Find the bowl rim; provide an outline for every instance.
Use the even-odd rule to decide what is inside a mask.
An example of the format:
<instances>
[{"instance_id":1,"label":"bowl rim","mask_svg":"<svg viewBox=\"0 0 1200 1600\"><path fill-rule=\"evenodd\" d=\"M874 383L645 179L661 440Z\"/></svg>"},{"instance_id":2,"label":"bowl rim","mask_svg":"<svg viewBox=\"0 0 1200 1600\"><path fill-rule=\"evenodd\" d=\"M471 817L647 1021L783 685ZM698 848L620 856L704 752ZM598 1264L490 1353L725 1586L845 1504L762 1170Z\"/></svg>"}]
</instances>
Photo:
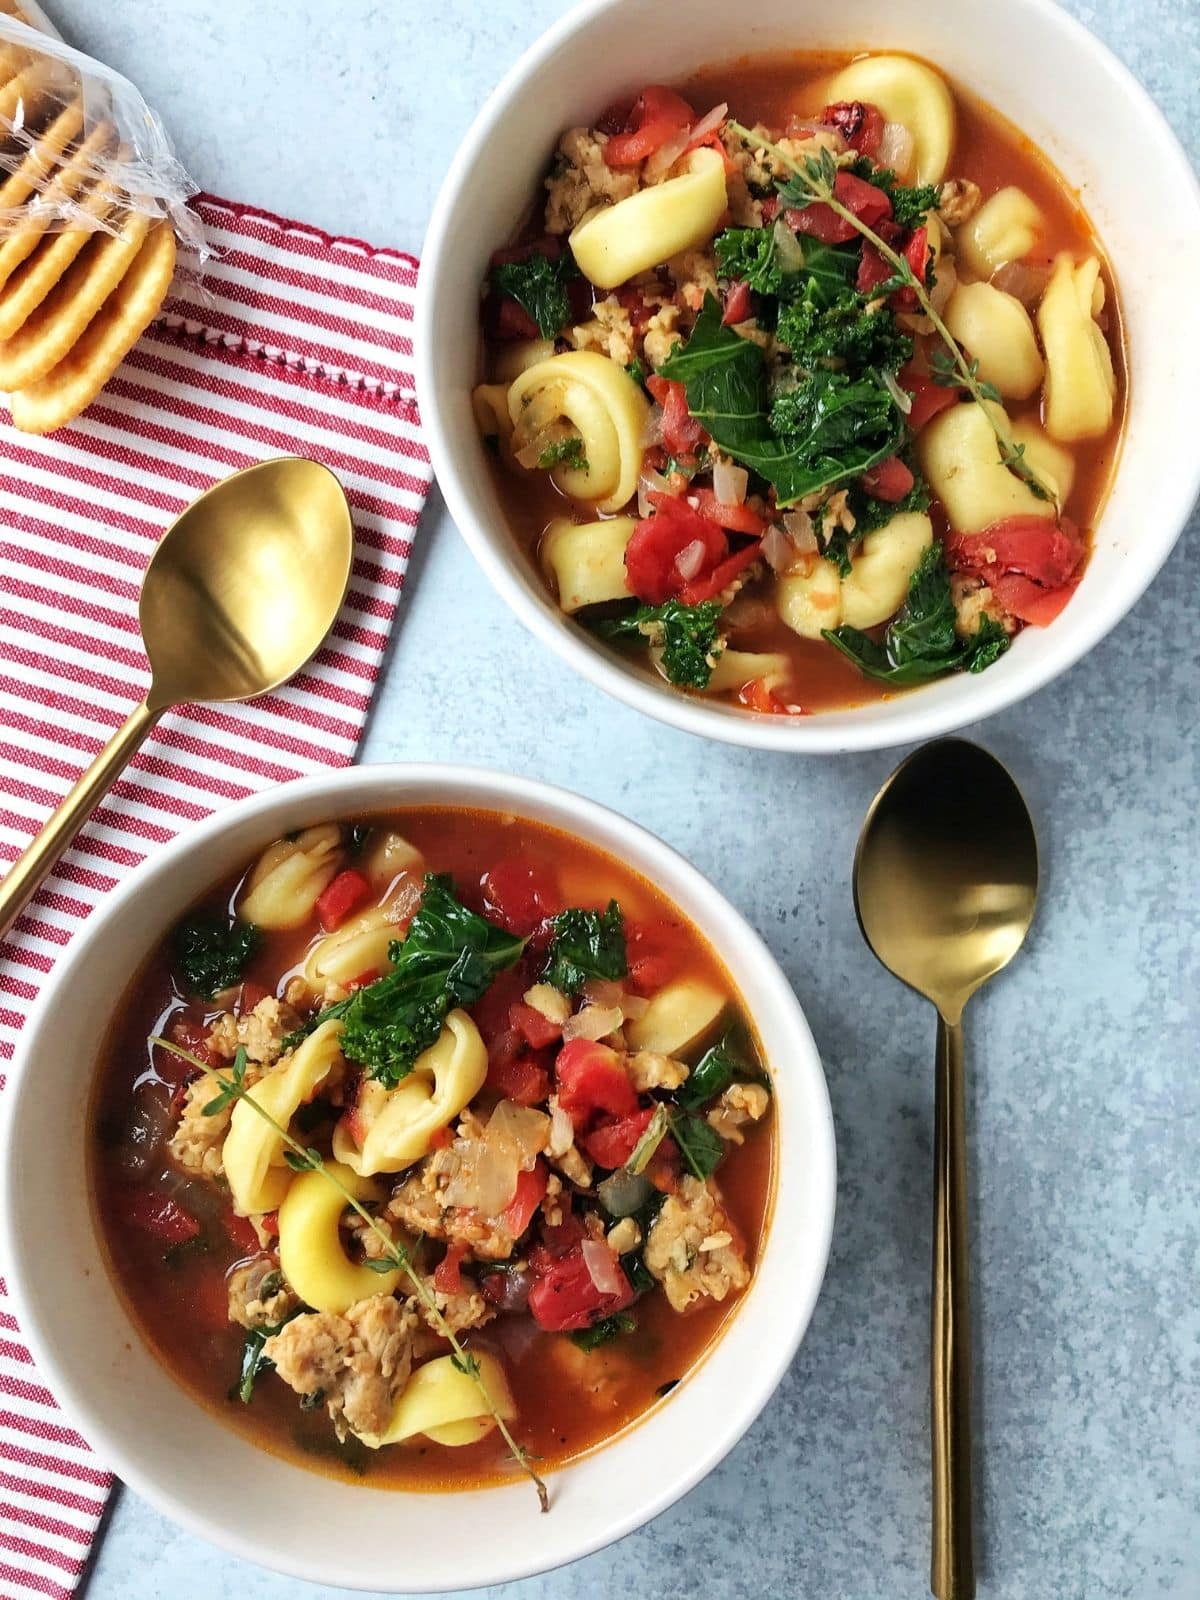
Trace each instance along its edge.
<instances>
[{"instance_id":1,"label":"bowl rim","mask_svg":"<svg viewBox=\"0 0 1200 1600\"><path fill-rule=\"evenodd\" d=\"M1112 586L1103 602L1094 600L1071 630L1047 630L1047 644L1036 662L1024 666L1014 652L1004 674L975 677L968 692L950 699L938 692L957 680L942 680L888 700L886 716L856 718L857 710L874 710L879 703L790 718L756 714L706 702L624 667L578 625L562 626L560 618L518 581L509 530L499 527L494 534L475 513L454 469L455 433L443 411L438 372L439 325L448 339L457 325L442 311L439 299L442 257L453 249L460 189L471 170L485 161L492 134L519 95L566 40L629 0L582 0L542 34L507 71L468 126L440 186L423 241L414 327L415 382L434 474L454 524L498 594L525 627L593 685L660 723L737 746L802 754L827 754L885 749L949 734L1001 711L1041 689L1075 665L1128 614L1158 574L1181 535L1200 496L1200 454L1164 479L1164 515L1149 522L1138 539L1142 557L1126 584ZM1052 0L1011 0L1014 6L1035 14L1043 26L1063 32L1134 105L1153 140L1155 161L1169 165L1180 212L1190 211L1200 228L1200 180L1163 112L1129 68L1101 40ZM1128 416L1118 445L1122 452L1128 443Z\"/></svg>"},{"instance_id":2,"label":"bowl rim","mask_svg":"<svg viewBox=\"0 0 1200 1600\"><path fill-rule=\"evenodd\" d=\"M385 782L397 787L395 806L437 804L411 797L424 786L456 786L476 793L447 804L537 815L539 806L553 814L547 825L586 840L605 853L616 854L615 831L666 868L661 891L673 899L682 887L704 899L709 926L688 914L724 962L726 949L709 927L733 928L741 973L754 964L767 989L777 1028L789 1035L794 1046L787 1068L800 1076L798 1093L816 1157L815 1207L805 1217L813 1267L809 1280L789 1305L790 1327L770 1359L682 1472L665 1480L659 1493L559 1551L520 1557L510 1548L494 1570L467 1578L422 1574L418 1590L384 1588L384 1593L438 1592L486 1586L538 1575L590 1555L650 1522L690 1491L735 1447L773 1396L805 1336L828 1269L836 1205L837 1169L835 1125L821 1058L802 1007L782 968L760 934L701 870L656 834L611 808L560 786L478 765L426 762L389 762L352 766L291 781L229 805L177 835L137 866L107 895L65 951L31 1009L14 1052L7 1091L0 1098L0 1259L8 1263L8 1288L21 1336L60 1408L107 1468L171 1521L241 1559L308 1581L379 1591L383 1573L349 1572L332 1558L322 1570L198 1512L144 1464L137 1451L113 1443L90 1402L89 1389L65 1375L56 1355L54 1333L34 1310L36 1292L26 1283L17 1220L19 1110L36 1080L29 1061L48 1046L47 1021L108 926L142 890L147 877L168 878L176 861L201 850L232 825L327 802L331 810L352 808L357 787ZM690 1371L698 1371L745 1313L740 1305ZM147 1361L157 1360L133 1318L121 1307ZM764 1256L777 1219L775 1182L769 1207ZM648 1413L622 1430L614 1444L654 1419ZM461 1492L509 1494L515 1486L504 1484ZM186 1387L169 1375L187 1404L200 1406ZM100 1260L110 1292L117 1293L108 1261ZM582 1454L585 1461L608 1450L608 1441ZM561 1482L573 1470L570 1462L553 1475ZM415 1491L449 1498L457 1491ZM738 971L730 964L730 975L741 988ZM378 1496L405 1493L373 1488Z\"/></svg>"}]
</instances>

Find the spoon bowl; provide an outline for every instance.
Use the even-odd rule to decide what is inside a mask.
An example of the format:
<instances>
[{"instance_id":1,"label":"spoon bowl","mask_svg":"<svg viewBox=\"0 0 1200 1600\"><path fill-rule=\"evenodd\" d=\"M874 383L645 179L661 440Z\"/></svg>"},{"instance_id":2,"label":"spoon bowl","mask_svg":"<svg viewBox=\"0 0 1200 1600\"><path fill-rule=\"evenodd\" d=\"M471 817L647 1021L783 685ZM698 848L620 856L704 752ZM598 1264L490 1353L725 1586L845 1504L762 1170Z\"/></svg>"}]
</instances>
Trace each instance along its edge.
<instances>
[{"instance_id":1,"label":"spoon bowl","mask_svg":"<svg viewBox=\"0 0 1200 1600\"><path fill-rule=\"evenodd\" d=\"M938 1007L934 1141L935 1161L931 1341L932 1520L931 1590L941 1600L972 1600L975 1590L972 1512L970 1412L971 1377L962 1008L978 988L1012 959L1023 942L1035 911L1038 877L1036 835L1024 800L1007 770L989 753L964 741L949 738L923 747L907 759L880 790L864 822L854 862L854 903L864 937L882 965Z\"/></svg>"}]
</instances>

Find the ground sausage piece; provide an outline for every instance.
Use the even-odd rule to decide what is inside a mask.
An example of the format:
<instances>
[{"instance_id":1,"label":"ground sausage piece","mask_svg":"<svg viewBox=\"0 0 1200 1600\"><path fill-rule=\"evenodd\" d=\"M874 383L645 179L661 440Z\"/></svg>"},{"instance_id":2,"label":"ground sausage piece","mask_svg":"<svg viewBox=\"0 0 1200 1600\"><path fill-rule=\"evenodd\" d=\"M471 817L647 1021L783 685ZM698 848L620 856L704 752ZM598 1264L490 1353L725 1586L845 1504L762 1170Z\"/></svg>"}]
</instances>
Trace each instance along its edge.
<instances>
[{"instance_id":1,"label":"ground sausage piece","mask_svg":"<svg viewBox=\"0 0 1200 1600\"><path fill-rule=\"evenodd\" d=\"M644 1252L644 1264L655 1279L661 1283L673 1309L682 1312L702 1297L722 1302L730 1292L745 1288L751 1275L713 1180L704 1181L688 1176L683 1178L678 1193L667 1198L649 1233Z\"/></svg>"},{"instance_id":2,"label":"ground sausage piece","mask_svg":"<svg viewBox=\"0 0 1200 1600\"><path fill-rule=\"evenodd\" d=\"M546 229L549 234L568 234L587 213L597 206L613 204L637 192L640 185L640 168L618 169L609 167L604 158L605 134L578 127L567 131L560 140L550 176L547 180Z\"/></svg>"},{"instance_id":3,"label":"ground sausage piece","mask_svg":"<svg viewBox=\"0 0 1200 1600\"><path fill-rule=\"evenodd\" d=\"M282 1040L300 1025L301 1018L292 1007L269 995L259 1001L250 1012L238 1017L228 1011L215 1020L206 1042L212 1053L231 1061L239 1048L245 1048L250 1061L271 1066L282 1055Z\"/></svg>"},{"instance_id":4,"label":"ground sausage piece","mask_svg":"<svg viewBox=\"0 0 1200 1600\"><path fill-rule=\"evenodd\" d=\"M707 1121L723 1140L739 1145L744 1142L744 1126L760 1119L766 1112L769 1102L769 1093L763 1085L751 1083L735 1083L725 1089L707 1115Z\"/></svg>"},{"instance_id":5,"label":"ground sausage piece","mask_svg":"<svg viewBox=\"0 0 1200 1600\"><path fill-rule=\"evenodd\" d=\"M300 1302L287 1284L274 1258L264 1254L233 1270L227 1280L229 1319L248 1329L268 1327L278 1324L299 1306Z\"/></svg>"},{"instance_id":6,"label":"ground sausage piece","mask_svg":"<svg viewBox=\"0 0 1200 1600\"><path fill-rule=\"evenodd\" d=\"M215 1075L205 1073L189 1084L185 1093L177 1126L168 1144L169 1153L184 1170L208 1178L218 1178L223 1172L222 1149L232 1116L233 1102L209 1116L203 1110L220 1092ZM250 1088L261 1079L262 1071L257 1065L250 1064L242 1081L245 1087Z\"/></svg>"},{"instance_id":7,"label":"ground sausage piece","mask_svg":"<svg viewBox=\"0 0 1200 1600\"><path fill-rule=\"evenodd\" d=\"M414 1335L419 1325L417 1315L408 1305L391 1296L379 1295L354 1303L344 1315L326 1312L304 1314L291 1320L264 1344L263 1354L274 1362L280 1378L302 1396L321 1394L340 1439L349 1431L361 1434L381 1434L390 1422L395 1402L408 1379L412 1367Z\"/></svg>"}]
</instances>

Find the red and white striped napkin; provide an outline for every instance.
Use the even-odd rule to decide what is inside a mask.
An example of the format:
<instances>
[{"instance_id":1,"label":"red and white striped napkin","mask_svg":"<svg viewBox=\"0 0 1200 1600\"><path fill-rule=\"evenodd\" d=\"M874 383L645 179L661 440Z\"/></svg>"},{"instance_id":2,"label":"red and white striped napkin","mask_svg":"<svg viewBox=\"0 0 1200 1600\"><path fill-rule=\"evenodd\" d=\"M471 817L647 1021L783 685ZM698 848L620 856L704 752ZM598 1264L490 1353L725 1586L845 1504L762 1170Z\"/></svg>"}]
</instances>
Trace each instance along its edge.
<instances>
[{"instance_id":1,"label":"red and white striped napkin","mask_svg":"<svg viewBox=\"0 0 1200 1600\"><path fill-rule=\"evenodd\" d=\"M349 594L330 640L304 671L276 692L247 705L186 707L166 716L0 948L0 1089L25 1015L59 953L104 893L160 843L220 806L278 782L350 763L363 728L431 473L419 430L411 372L411 325L417 261L204 195L197 206L221 257L205 273L203 288L187 286L174 297L92 406L71 427L45 439L18 434L0 414L0 861L11 862L148 687L136 613L141 574L163 529L192 498L228 472L273 456L296 453L321 460L340 477L352 508L358 544ZM7 1301L0 1262L0 1597L69 1597L83 1568L111 1480L38 1379Z\"/></svg>"}]
</instances>

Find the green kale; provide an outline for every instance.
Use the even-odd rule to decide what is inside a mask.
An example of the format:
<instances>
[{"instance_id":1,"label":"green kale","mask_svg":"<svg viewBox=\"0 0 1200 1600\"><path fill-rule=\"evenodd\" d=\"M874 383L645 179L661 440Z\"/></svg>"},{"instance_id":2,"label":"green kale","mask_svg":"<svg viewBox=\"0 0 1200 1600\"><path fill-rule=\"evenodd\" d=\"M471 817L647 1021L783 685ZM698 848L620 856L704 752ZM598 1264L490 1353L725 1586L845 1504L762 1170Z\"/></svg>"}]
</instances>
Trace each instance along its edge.
<instances>
[{"instance_id":1,"label":"green kale","mask_svg":"<svg viewBox=\"0 0 1200 1600\"><path fill-rule=\"evenodd\" d=\"M572 1332L569 1336L581 1350L590 1351L618 1337L635 1331L637 1326L636 1320L630 1313L622 1312L604 1318L589 1327Z\"/></svg>"},{"instance_id":2,"label":"green kale","mask_svg":"<svg viewBox=\"0 0 1200 1600\"><path fill-rule=\"evenodd\" d=\"M644 388L648 374L646 366L640 357L636 357L628 364L625 369L632 379Z\"/></svg>"},{"instance_id":3,"label":"green kale","mask_svg":"<svg viewBox=\"0 0 1200 1600\"><path fill-rule=\"evenodd\" d=\"M841 578L850 577L853 568L848 546L859 537L857 533L848 533L844 528L838 527L827 539L822 553L825 559L829 561L836 567Z\"/></svg>"},{"instance_id":4,"label":"green kale","mask_svg":"<svg viewBox=\"0 0 1200 1600\"><path fill-rule=\"evenodd\" d=\"M769 228L730 228L721 233L714 242L719 275L727 279L745 280L753 290L763 294L779 295L782 287L783 270L779 260L773 231Z\"/></svg>"},{"instance_id":5,"label":"green kale","mask_svg":"<svg viewBox=\"0 0 1200 1600\"><path fill-rule=\"evenodd\" d=\"M262 943L262 933L255 925L200 911L187 918L177 926L172 938L176 963L190 992L205 998L213 998L217 993L238 983L247 965Z\"/></svg>"},{"instance_id":6,"label":"green kale","mask_svg":"<svg viewBox=\"0 0 1200 1600\"><path fill-rule=\"evenodd\" d=\"M456 1007L472 1005L483 995L498 972L517 963L526 943L464 906L455 895L449 874L426 876L421 904L403 940L393 941L388 949L393 971L322 1011L284 1041L289 1047L330 1017L343 1018L341 1048L347 1059L365 1066L368 1075L392 1088L408 1074L419 1055L436 1041L447 1013Z\"/></svg>"},{"instance_id":7,"label":"green kale","mask_svg":"<svg viewBox=\"0 0 1200 1600\"><path fill-rule=\"evenodd\" d=\"M575 995L590 978L616 980L625 976L628 969L623 917L618 903L612 899L604 912L573 907L552 918L552 933L547 963L541 979L569 996Z\"/></svg>"},{"instance_id":8,"label":"green kale","mask_svg":"<svg viewBox=\"0 0 1200 1600\"><path fill-rule=\"evenodd\" d=\"M671 1131L685 1164L696 1178L703 1181L715 1171L724 1155L724 1145L718 1133L701 1117L688 1112L676 1112L671 1115Z\"/></svg>"},{"instance_id":9,"label":"green kale","mask_svg":"<svg viewBox=\"0 0 1200 1600\"><path fill-rule=\"evenodd\" d=\"M969 638L959 638L955 628L955 613L942 545L936 541L925 553L912 576L905 605L889 625L881 643L857 629L845 625L822 635L858 666L867 676L898 686L918 684L954 671L980 672L992 664L1008 649L1009 637L991 618L985 618L979 630Z\"/></svg>"},{"instance_id":10,"label":"green kale","mask_svg":"<svg viewBox=\"0 0 1200 1600\"><path fill-rule=\"evenodd\" d=\"M888 390L873 373L854 378L847 373L821 369L796 387L776 395L770 410L770 425L776 437L792 445L796 453L815 463L827 463L827 470L839 478L849 475L844 464L867 454L872 458L853 469L856 476L887 454L891 454L903 437L903 420Z\"/></svg>"},{"instance_id":11,"label":"green kale","mask_svg":"<svg viewBox=\"0 0 1200 1600\"><path fill-rule=\"evenodd\" d=\"M853 285L858 267L858 251L828 245L808 237L795 237L795 254L788 254L786 266L773 228L727 228L714 242L720 276L727 279L745 279L759 294L776 296L786 300L805 296L818 304L830 303L846 288Z\"/></svg>"},{"instance_id":12,"label":"green kale","mask_svg":"<svg viewBox=\"0 0 1200 1600\"><path fill-rule=\"evenodd\" d=\"M739 1023L727 1030L720 1041L705 1052L675 1096L676 1102L686 1110L695 1111L709 1104L735 1082L755 1082L769 1088L769 1082L764 1072L747 1029Z\"/></svg>"},{"instance_id":13,"label":"green kale","mask_svg":"<svg viewBox=\"0 0 1200 1600\"><path fill-rule=\"evenodd\" d=\"M277 1324L249 1330L246 1334L243 1346L238 1380L230 1391L230 1399L239 1399L244 1405L252 1401L255 1382L259 1375L274 1370L275 1363L262 1352L268 1339L279 1332L294 1316L299 1314L301 1308L297 1308Z\"/></svg>"},{"instance_id":14,"label":"green kale","mask_svg":"<svg viewBox=\"0 0 1200 1600\"><path fill-rule=\"evenodd\" d=\"M491 283L499 293L511 296L535 322L543 338L553 338L572 320L568 283L580 274L570 251L565 251L554 259L539 253L529 255L524 260L499 264L491 270Z\"/></svg>"},{"instance_id":15,"label":"green kale","mask_svg":"<svg viewBox=\"0 0 1200 1600\"><path fill-rule=\"evenodd\" d=\"M589 464L584 453L584 441L579 435L568 435L551 443L539 456L537 464L540 469L547 470L560 464L585 471L589 471Z\"/></svg>"},{"instance_id":16,"label":"green kale","mask_svg":"<svg viewBox=\"0 0 1200 1600\"><path fill-rule=\"evenodd\" d=\"M591 625L599 636L610 641L637 639L661 648L663 669L670 682L685 687L706 688L711 676L713 661L719 657L718 626L722 608L716 599L689 607L678 600L670 600L658 606L641 605L624 615L595 622Z\"/></svg>"},{"instance_id":17,"label":"green kale","mask_svg":"<svg viewBox=\"0 0 1200 1600\"><path fill-rule=\"evenodd\" d=\"M807 296L785 305L780 310L776 331L777 341L790 351L796 366L807 371L830 362L840 362L849 367L870 367L880 371L895 372L913 357L913 340L899 329L894 313L886 305L867 311L871 298L847 287L833 301L823 306Z\"/></svg>"},{"instance_id":18,"label":"green kale","mask_svg":"<svg viewBox=\"0 0 1200 1600\"><path fill-rule=\"evenodd\" d=\"M869 157L861 157L848 168L854 174L884 191L891 200L894 221L902 227L913 228L920 226L926 213L939 207L938 185L906 186L900 183L893 169L876 167Z\"/></svg>"},{"instance_id":19,"label":"green kale","mask_svg":"<svg viewBox=\"0 0 1200 1600\"><path fill-rule=\"evenodd\" d=\"M853 538L859 539L883 526L894 517L903 513L924 512L928 509L931 497L929 487L920 473L915 471L910 461L910 469L914 470L914 486L899 500L892 502L883 501L870 496L858 486L851 490L849 502L856 524Z\"/></svg>"}]
</instances>

